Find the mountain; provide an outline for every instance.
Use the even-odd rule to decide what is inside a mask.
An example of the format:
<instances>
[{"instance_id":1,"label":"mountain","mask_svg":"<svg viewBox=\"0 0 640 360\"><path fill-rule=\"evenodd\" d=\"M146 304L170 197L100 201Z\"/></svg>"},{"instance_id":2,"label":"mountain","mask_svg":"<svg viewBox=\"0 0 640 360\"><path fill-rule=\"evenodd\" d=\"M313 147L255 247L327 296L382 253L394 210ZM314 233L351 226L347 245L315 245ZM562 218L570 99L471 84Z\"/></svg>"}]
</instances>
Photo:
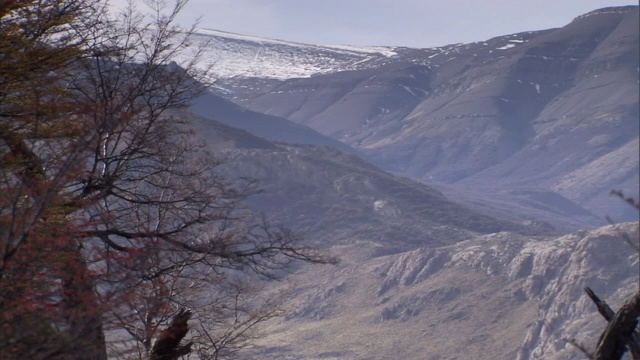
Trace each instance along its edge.
<instances>
[{"instance_id":1,"label":"mountain","mask_svg":"<svg viewBox=\"0 0 640 360\"><path fill-rule=\"evenodd\" d=\"M622 210L617 201L608 196L611 189L622 189L629 195L638 198L639 168L638 42L638 6L601 9L581 16L562 28L508 35L481 42L423 49L394 47L376 48L339 48L308 45L213 32L202 32L200 36L211 41L211 60L215 61L216 85L219 94L251 110L284 118L310 127L358 150L385 169L407 175L433 185L505 197L508 190L517 193L516 203L525 194L546 194L546 198L559 197L587 210L592 227L602 223L596 220L608 215L618 220L635 220L638 216L631 210Z\"/></svg>"},{"instance_id":2,"label":"mountain","mask_svg":"<svg viewBox=\"0 0 640 360\"><path fill-rule=\"evenodd\" d=\"M248 201L272 222L286 224L310 244L342 259L336 266L299 265L282 282L268 285L267 290L289 296L284 317L266 321L254 347L244 358L275 359L480 359L581 359L585 357L569 340L592 350L605 323L582 289L587 285L616 309L637 289L639 257L621 238L638 239L638 221L558 234L557 230L599 226L601 214L637 219L638 213L616 198L604 203L610 188L621 188L631 196L638 192L638 7L606 8L579 17L563 28L510 35L472 44L458 44L434 49L323 47L209 31L201 32L200 41L211 41L211 60L219 64L215 87L180 114L192 121L196 135L226 162L222 169L228 178L256 178L262 191Z\"/></svg>"}]
</instances>

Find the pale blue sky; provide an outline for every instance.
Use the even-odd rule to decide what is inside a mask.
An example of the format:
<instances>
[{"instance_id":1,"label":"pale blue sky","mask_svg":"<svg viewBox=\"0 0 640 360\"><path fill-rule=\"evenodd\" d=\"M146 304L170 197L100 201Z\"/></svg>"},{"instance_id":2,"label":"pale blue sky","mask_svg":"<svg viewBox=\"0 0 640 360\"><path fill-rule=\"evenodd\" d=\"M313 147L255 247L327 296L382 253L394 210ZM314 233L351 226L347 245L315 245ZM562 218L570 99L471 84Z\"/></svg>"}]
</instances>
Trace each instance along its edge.
<instances>
[{"instance_id":1,"label":"pale blue sky","mask_svg":"<svg viewBox=\"0 0 640 360\"><path fill-rule=\"evenodd\" d=\"M354 45L380 45L426 47L485 40L493 37L522 31L537 30L563 26L579 15L602 7L639 4L633 1L598 0L377 0L191 0L178 19L183 24L188 24L196 18L201 17L200 27L251 35L316 44L335 45L339 44ZM116 4L125 0L111 0Z\"/></svg>"}]
</instances>

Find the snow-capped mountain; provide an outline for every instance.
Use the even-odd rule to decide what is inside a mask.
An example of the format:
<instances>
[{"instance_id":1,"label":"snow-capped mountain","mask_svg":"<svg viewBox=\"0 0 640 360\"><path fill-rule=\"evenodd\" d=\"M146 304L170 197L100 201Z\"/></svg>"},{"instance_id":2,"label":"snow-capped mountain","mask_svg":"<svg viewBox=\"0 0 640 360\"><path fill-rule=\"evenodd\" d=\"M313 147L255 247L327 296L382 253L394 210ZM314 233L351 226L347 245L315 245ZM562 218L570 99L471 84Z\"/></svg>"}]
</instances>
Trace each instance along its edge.
<instances>
[{"instance_id":1,"label":"snow-capped mountain","mask_svg":"<svg viewBox=\"0 0 640 360\"><path fill-rule=\"evenodd\" d=\"M563 197L590 211L600 219L609 214L619 220L637 220L637 214L620 208L607 194L613 189L621 189L631 196L638 197L639 101L638 6L601 9L581 16L562 28L507 35L480 42L424 49L400 48L353 48L316 46L209 31L200 31L201 41L209 41L207 59L212 62L218 93L251 110L284 118L305 125L361 151L380 166L438 186L458 188L461 192L476 191L504 198L514 195L521 203L533 201L526 193L548 200L544 207L555 208Z\"/></svg>"}]
</instances>

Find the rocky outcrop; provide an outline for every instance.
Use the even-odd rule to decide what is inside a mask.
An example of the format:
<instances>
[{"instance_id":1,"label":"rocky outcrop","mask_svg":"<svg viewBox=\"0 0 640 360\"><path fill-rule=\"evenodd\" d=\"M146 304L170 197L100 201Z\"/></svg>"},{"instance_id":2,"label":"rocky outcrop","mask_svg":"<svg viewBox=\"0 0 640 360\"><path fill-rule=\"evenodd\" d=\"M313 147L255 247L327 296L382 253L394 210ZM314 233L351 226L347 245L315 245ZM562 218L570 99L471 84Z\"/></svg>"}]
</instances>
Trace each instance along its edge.
<instances>
[{"instance_id":1,"label":"rocky outcrop","mask_svg":"<svg viewBox=\"0 0 640 360\"><path fill-rule=\"evenodd\" d=\"M331 348L349 350L349 359L385 359L393 357L407 359L466 358L481 359L582 359L584 355L568 341L574 340L588 349L594 349L600 332L607 326L582 288L590 286L615 309L637 290L639 255L620 237L625 233L637 240L639 223L628 223L556 237L529 237L507 232L477 236L450 246L424 247L398 254L349 262L350 251L340 251L347 257L339 268L319 272L304 272L295 278L306 286L293 300L299 310L280 324L271 324L271 330L284 337L291 348L279 356L306 354L310 359ZM263 340L264 345L281 338L277 336ZM306 329L303 341L296 329ZM361 335L370 338L373 342L361 342ZM392 343L403 345L393 348Z\"/></svg>"}]
</instances>

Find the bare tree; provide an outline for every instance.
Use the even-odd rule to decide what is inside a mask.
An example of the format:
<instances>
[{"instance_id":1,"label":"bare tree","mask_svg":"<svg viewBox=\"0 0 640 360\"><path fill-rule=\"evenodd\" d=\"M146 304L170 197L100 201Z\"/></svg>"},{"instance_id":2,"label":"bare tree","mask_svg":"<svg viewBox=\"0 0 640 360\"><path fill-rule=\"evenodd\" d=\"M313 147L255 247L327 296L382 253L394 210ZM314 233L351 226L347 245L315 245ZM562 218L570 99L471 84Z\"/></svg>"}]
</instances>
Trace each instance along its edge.
<instances>
[{"instance_id":1,"label":"bare tree","mask_svg":"<svg viewBox=\"0 0 640 360\"><path fill-rule=\"evenodd\" d=\"M0 230L0 345L3 358L105 359L108 353L105 332L118 341L112 345L112 354L170 360L191 351L191 346L181 344L192 316L199 323L194 342L201 354L219 354L222 348L233 348L232 341L247 341L249 328L278 313L269 301L242 301L250 288L231 281L232 275L251 273L268 278L294 260L321 262L332 261L305 246L287 229L268 225L241 204L255 189L252 181L224 179L216 169L220 163L199 144L177 112L205 88L200 82L208 73L195 67L202 52L189 46L193 30L181 30L172 24L186 2L179 0L166 12L163 0L146 0L151 12L142 14L131 5L115 19L107 17L102 0L45 2L34 1L0 2L0 68L0 82L8 85L0 96L1 139ZM221 332L211 326L223 326L212 318L214 308L229 327ZM25 60L35 68L13 73L10 68ZM6 46L17 41L32 50L16 56L18 48ZM37 36L30 34L35 23L44 30ZM19 102L26 94L31 101Z\"/></svg>"}]
</instances>

